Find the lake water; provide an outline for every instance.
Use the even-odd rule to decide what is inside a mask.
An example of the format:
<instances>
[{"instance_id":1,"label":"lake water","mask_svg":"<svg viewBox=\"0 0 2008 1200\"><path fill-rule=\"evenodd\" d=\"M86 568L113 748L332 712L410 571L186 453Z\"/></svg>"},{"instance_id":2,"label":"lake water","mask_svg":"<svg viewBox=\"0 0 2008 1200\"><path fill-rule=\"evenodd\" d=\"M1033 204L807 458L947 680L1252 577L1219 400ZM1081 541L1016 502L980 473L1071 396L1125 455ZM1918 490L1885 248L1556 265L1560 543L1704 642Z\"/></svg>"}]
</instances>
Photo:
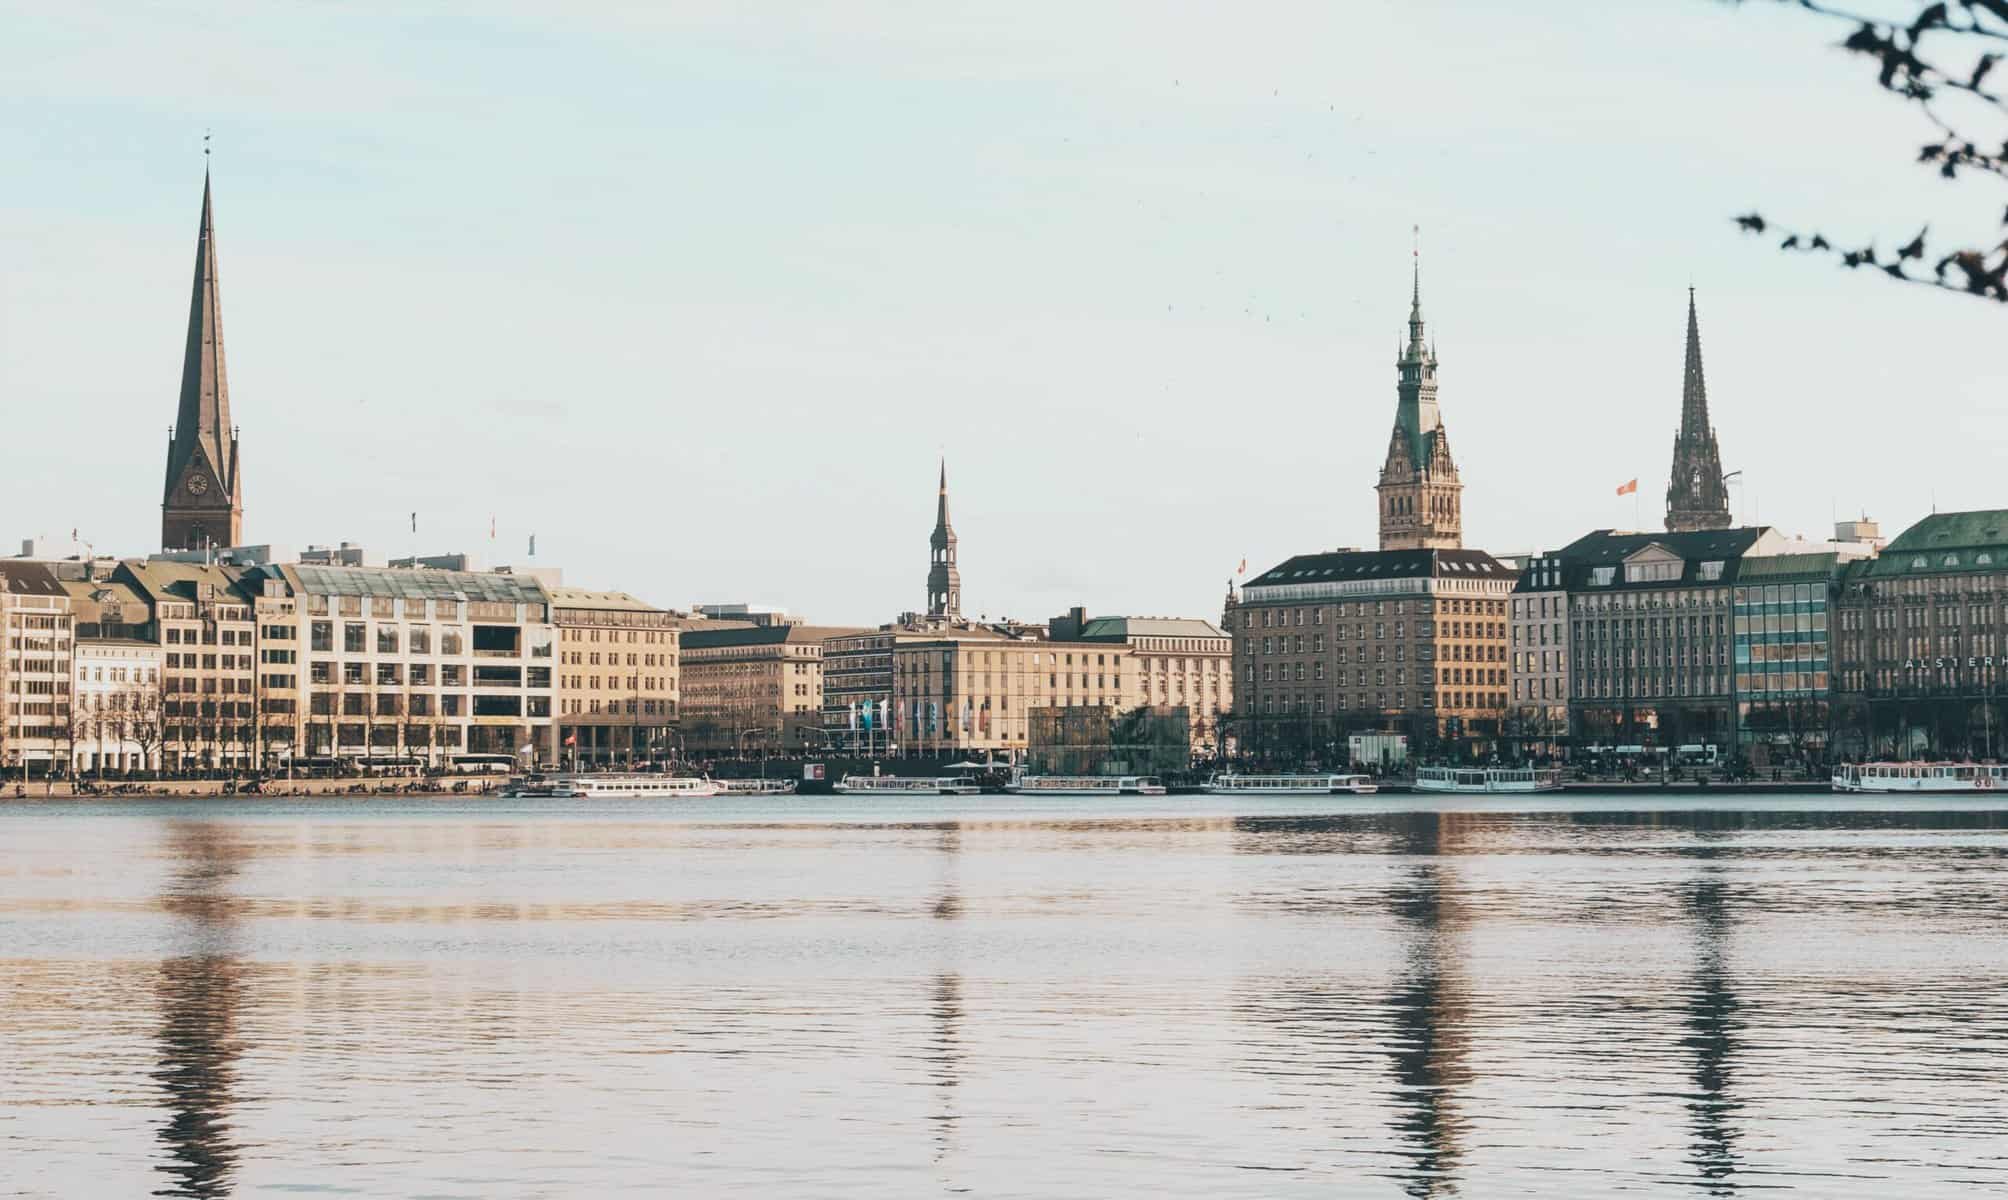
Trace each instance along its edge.
<instances>
[{"instance_id":1,"label":"lake water","mask_svg":"<svg viewBox=\"0 0 2008 1200\"><path fill-rule=\"evenodd\" d=\"M2008 1191L2008 810L1956 801L1897 810L1822 796L1739 804L1570 797L1499 803L1329 802L746 799L691 802L301 801L0 805L0 1196L222 1197L927 1196L1606 1196L1614 1193L1914 1197Z\"/></svg>"}]
</instances>

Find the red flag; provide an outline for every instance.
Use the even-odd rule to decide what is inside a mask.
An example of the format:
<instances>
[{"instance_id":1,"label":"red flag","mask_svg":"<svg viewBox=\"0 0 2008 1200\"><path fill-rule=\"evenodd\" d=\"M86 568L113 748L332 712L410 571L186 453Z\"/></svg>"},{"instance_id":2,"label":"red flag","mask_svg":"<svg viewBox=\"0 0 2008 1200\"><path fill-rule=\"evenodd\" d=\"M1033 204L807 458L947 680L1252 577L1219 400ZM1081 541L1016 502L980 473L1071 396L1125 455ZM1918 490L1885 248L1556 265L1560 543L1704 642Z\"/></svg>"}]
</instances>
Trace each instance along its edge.
<instances>
[{"instance_id":1,"label":"red flag","mask_svg":"<svg viewBox=\"0 0 2008 1200\"><path fill-rule=\"evenodd\" d=\"M1628 494L1636 494L1638 483L1637 477L1616 488L1616 494L1620 496Z\"/></svg>"},{"instance_id":2,"label":"red flag","mask_svg":"<svg viewBox=\"0 0 2008 1200\"><path fill-rule=\"evenodd\" d=\"M577 742L576 733L567 736L564 740L563 744L569 747L576 746Z\"/></svg>"}]
</instances>

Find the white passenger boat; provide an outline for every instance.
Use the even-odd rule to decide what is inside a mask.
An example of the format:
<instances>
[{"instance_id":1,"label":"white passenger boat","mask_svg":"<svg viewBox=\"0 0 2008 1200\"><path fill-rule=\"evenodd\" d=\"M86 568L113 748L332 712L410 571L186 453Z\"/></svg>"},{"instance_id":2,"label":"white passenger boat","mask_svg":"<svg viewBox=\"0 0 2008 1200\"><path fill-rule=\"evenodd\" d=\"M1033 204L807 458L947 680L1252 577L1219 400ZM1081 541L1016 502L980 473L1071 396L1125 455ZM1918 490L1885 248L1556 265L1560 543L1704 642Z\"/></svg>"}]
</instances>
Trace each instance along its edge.
<instances>
[{"instance_id":1,"label":"white passenger boat","mask_svg":"<svg viewBox=\"0 0 2008 1200\"><path fill-rule=\"evenodd\" d=\"M1029 776L1018 777L1005 786L1013 794L1047 796L1077 796L1166 795L1166 789L1159 779L1149 776Z\"/></svg>"},{"instance_id":2,"label":"white passenger boat","mask_svg":"<svg viewBox=\"0 0 2008 1200\"><path fill-rule=\"evenodd\" d=\"M1833 790L1846 793L2008 793L2008 765L1877 762L1865 764L1843 764L1835 769L1832 778Z\"/></svg>"},{"instance_id":3,"label":"white passenger boat","mask_svg":"<svg viewBox=\"0 0 2008 1200\"><path fill-rule=\"evenodd\" d=\"M796 793L797 782L790 779L741 779L715 781L724 795L742 796L786 795Z\"/></svg>"},{"instance_id":4,"label":"white passenger boat","mask_svg":"<svg viewBox=\"0 0 2008 1200\"><path fill-rule=\"evenodd\" d=\"M894 796L935 795L964 796L980 794L980 787L969 780L957 777L908 777L885 775L847 776L833 787L834 792L845 795Z\"/></svg>"},{"instance_id":5,"label":"white passenger boat","mask_svg":"<svg viewBox=\"0 0 2008 1200\"><path fill-rule=\"evenodd\" d=\"M1284 796L1345 794L1374 794L1379 790L1376 783L1370 776L1354 774L1247 774L1226 773L1213 776L1205 786L1206 793L1219 795Z\"/></svg>"},{"instance_id":6,"label":"white passenger boat","mask_svg":"<svg viewBox=\"0 0 2008 1200\"><path fill-rule=\"evenodd\" d=\"M1438 767L1422 767L1417 770L1414 785L1415 791L1449 793L1527 793L1557 791L1562 787L1561 772L1557 769L1483 767L1479 768Z\"/></svg>"},{"instance_id":7,"label":"white passenger boat","mask_svg":"<svg viewBox=\"0 0 2008 1200\"><path fill-rule=\"evenodd\" d=\"M676 777L652 774L623 775L609 774L571 776L554 782L560 790L555 794L579 798L618 798L645 797L674 799L712 797L724 791L719 784L705 777Z\"/></svg>"}]
</instances>

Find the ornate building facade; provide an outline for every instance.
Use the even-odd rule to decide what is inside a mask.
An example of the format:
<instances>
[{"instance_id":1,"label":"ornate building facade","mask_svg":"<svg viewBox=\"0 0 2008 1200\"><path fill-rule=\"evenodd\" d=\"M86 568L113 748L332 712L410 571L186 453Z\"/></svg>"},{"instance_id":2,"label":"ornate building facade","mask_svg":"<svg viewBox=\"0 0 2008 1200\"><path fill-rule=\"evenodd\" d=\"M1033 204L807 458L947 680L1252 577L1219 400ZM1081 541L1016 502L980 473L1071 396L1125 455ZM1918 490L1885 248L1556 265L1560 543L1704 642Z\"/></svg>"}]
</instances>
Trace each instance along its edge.
<instances>
[{"instance_id":1,"label":"ornate building facade","mask_svg":"<svg viewBox=\"0 0 2008 1200\"><path fill-rule=\"evenodd\" d=\"M1437 355L1426 341L1419 301L1419 263L1415 275L1407 344L1397 352L1398 410L1387 454L1378 482L1380 549L1461 549L1461 485L1440 415L1437 396Z\"/></svg>"},{"instance_id":2,"label":"ornate building facade","mask_svg":"<svg viewBox=\"0 0 2008 1200\"><path fill-rule=\"evenodd\" d=\"M242 504L238 435L231 422L220 308L220 298L210 182L206 173L177 416L167 455L162 510L162 549L186 550L240 545Z\"/></svg>"},{"instance_id":3,"label":"ornate building facade","mask_svg":"<svg viewBox=\"0 0 2008 1200\"><path fill-rule=\"evenodd\" d=\"M1729 528L1732 520L1715 430L1710 422L1693 290L1690 288L1683 390L1682 422L1675 439L1667 498L1665 529L1675 533Z\"/></svg>"}]
</instances>

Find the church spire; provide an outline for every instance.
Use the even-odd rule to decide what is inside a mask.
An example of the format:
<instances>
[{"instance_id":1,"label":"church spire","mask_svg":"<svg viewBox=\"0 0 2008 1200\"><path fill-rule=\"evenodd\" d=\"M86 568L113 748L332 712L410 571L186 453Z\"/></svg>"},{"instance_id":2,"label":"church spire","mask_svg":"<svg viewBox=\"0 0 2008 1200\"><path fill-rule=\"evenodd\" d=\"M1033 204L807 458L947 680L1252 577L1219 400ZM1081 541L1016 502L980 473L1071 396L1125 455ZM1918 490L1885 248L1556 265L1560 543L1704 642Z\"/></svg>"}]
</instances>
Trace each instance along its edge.
<instances>
[{"instance_id":1,"label":"church spire","mask_svg":"<svg viewBox=\"0 0 2008 1200\"><path fill-rule=\"evenodd\" d=\"M957 540L950 521L944 457L941 462L937 503L937 522L930 539L931 559L928 580L928 616L955 620L960 617L960 579L957 564Z\"/></svg>"},{"instance_id":2,"label":"church spire","mask_svg":"<svg viewBox=\"0 0 2008 1200\"><path fill-rule=\"evenodd\" d=\"M191 549L211 545L233 545L239 541L241 515L236 434L231 421L221 316L219 275L210 174L206 167L176 420L168 455L163 500L163 549Z\"/></svg>"},{"instance_id":3,"label":"church spire","mask_svg":"<svg viewBox=\"0 0 2008 1200\"><path fill-rule=\"evenodd\" d=\"M1716 436L1710 420L1701 352L1694 288L1690 287L1683 375L1681 426L1676 436L1667 497L1666 528L1671 532L1726 528L1732 523Z\"/></svg>"}]
</instances>

